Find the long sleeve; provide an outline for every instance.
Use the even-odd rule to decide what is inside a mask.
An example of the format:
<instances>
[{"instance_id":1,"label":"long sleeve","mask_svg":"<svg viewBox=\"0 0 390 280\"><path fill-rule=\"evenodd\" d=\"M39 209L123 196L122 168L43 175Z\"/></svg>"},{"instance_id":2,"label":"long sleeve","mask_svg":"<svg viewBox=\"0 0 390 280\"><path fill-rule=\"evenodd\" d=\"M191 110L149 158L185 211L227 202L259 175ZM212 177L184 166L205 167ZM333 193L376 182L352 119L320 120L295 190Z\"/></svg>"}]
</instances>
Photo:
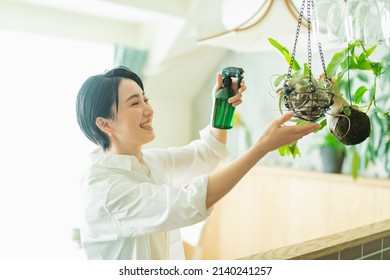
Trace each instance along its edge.
<instances>
[{"instance_id":1,"label":"long sleeve","mask_svg":"<svg viewBox=\"0 0 390 280\"><path fill-rule=\"evenodd\" d=\"M165 172L167 172L173 186L186 184L194 177L205 174L213 170L222 159L226 157L228 153L226 145L218 141L211 133L209 125L200 131L200 139L192 141L191 143L185 146L172 148L167 149L165 153L159 155L165 169Z\"/></svg>"}]
</instances>

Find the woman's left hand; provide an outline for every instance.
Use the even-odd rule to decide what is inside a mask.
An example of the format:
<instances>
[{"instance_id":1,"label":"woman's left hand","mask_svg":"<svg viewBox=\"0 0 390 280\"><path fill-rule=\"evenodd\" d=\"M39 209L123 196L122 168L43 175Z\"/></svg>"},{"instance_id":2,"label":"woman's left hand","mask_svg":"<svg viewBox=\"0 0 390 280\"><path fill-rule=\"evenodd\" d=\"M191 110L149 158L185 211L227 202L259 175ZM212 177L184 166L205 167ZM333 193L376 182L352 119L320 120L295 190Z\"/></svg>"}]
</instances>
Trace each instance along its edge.
<instances>
[{"instance_id":1,"label":"woman's left hand","mask_svg":"<svg viewBox=\"0 0 390 280\"><path fill-rule=\"evenodd\" d=\"M244 80L242 80L240 84L240 87L237 91L237 79L233 79L232 88L233 90L236 94L232 97L228 99L228 102L232 104L233 107L235 107L242 103L242 95L243 93L247 88ZM214 91L213 89L214 95L222 86L222 77L221 73L217 73L216 85L214 87Z\"/></svg>"}]
</instances>

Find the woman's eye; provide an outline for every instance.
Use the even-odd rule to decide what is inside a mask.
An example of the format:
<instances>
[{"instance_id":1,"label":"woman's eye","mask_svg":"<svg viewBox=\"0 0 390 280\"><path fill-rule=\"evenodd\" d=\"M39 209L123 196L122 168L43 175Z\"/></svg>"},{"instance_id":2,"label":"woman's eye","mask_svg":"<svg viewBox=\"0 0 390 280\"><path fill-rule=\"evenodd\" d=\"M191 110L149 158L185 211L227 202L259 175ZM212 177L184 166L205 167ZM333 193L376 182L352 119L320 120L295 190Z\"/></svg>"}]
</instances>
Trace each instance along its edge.
<instances>
[{"instance_id":1,"label":"woman's eye","mask_svg":"<svg viewBox=\"0 0 390 280\"><path fill-rule=\"evenodd\" d=\"M139 102L135 102L130 105L132 106L136 106L140 103Z\"/></svg>"},{"instance_id":2,"label":"woman's eye","mask_svg":"<svg viewBox=\"0 0 390 280\"><path fill-rule=\"evenodd\" d=\"M143 100L145 101L144 102L148 104L149 103L149 99L147 98Z\"/></svg>"}]
</instances>

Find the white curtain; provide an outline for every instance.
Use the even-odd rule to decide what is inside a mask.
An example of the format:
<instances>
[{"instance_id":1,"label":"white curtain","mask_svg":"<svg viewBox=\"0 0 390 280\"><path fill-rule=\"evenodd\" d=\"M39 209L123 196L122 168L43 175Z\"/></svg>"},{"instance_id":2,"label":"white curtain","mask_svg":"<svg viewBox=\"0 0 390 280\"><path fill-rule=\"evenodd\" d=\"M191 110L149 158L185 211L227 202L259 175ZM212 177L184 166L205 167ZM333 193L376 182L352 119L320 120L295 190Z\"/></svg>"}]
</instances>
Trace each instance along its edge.
<instances>
[{"instance_id":1,"label":"white curtain","mask_svg":"<svg viewBox=\"0 0 390 280\"><path fill-rule=\"evenodd\" d=\"M117 45L115 46L114 59L114 67L119 66L125 66L131 70L132 71L136 73L141 77L142 77L142 72L146 63L148 54L147 50L134 49L130 49L122 46Z\"/></svg>"}]
</instances>

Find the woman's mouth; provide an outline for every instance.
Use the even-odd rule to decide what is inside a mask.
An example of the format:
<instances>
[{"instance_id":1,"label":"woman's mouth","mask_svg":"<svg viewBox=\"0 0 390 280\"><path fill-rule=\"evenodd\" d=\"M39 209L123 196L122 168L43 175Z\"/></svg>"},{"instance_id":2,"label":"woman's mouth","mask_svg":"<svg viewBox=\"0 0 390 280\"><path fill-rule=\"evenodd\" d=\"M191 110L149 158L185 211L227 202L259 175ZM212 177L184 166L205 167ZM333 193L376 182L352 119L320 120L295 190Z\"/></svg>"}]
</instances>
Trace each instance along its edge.
<instances>
[{"instance_id":1,"label":"woman's mouth","mask_svg":"<svg viewBox=\"0 0 390 280\"><path fill-rule=\"evenodd\" d=\"M148 122L142 123L140 126L141 128L146 129L152 129L152 122L150 121Z\"/></svg>"}]
</instances>

